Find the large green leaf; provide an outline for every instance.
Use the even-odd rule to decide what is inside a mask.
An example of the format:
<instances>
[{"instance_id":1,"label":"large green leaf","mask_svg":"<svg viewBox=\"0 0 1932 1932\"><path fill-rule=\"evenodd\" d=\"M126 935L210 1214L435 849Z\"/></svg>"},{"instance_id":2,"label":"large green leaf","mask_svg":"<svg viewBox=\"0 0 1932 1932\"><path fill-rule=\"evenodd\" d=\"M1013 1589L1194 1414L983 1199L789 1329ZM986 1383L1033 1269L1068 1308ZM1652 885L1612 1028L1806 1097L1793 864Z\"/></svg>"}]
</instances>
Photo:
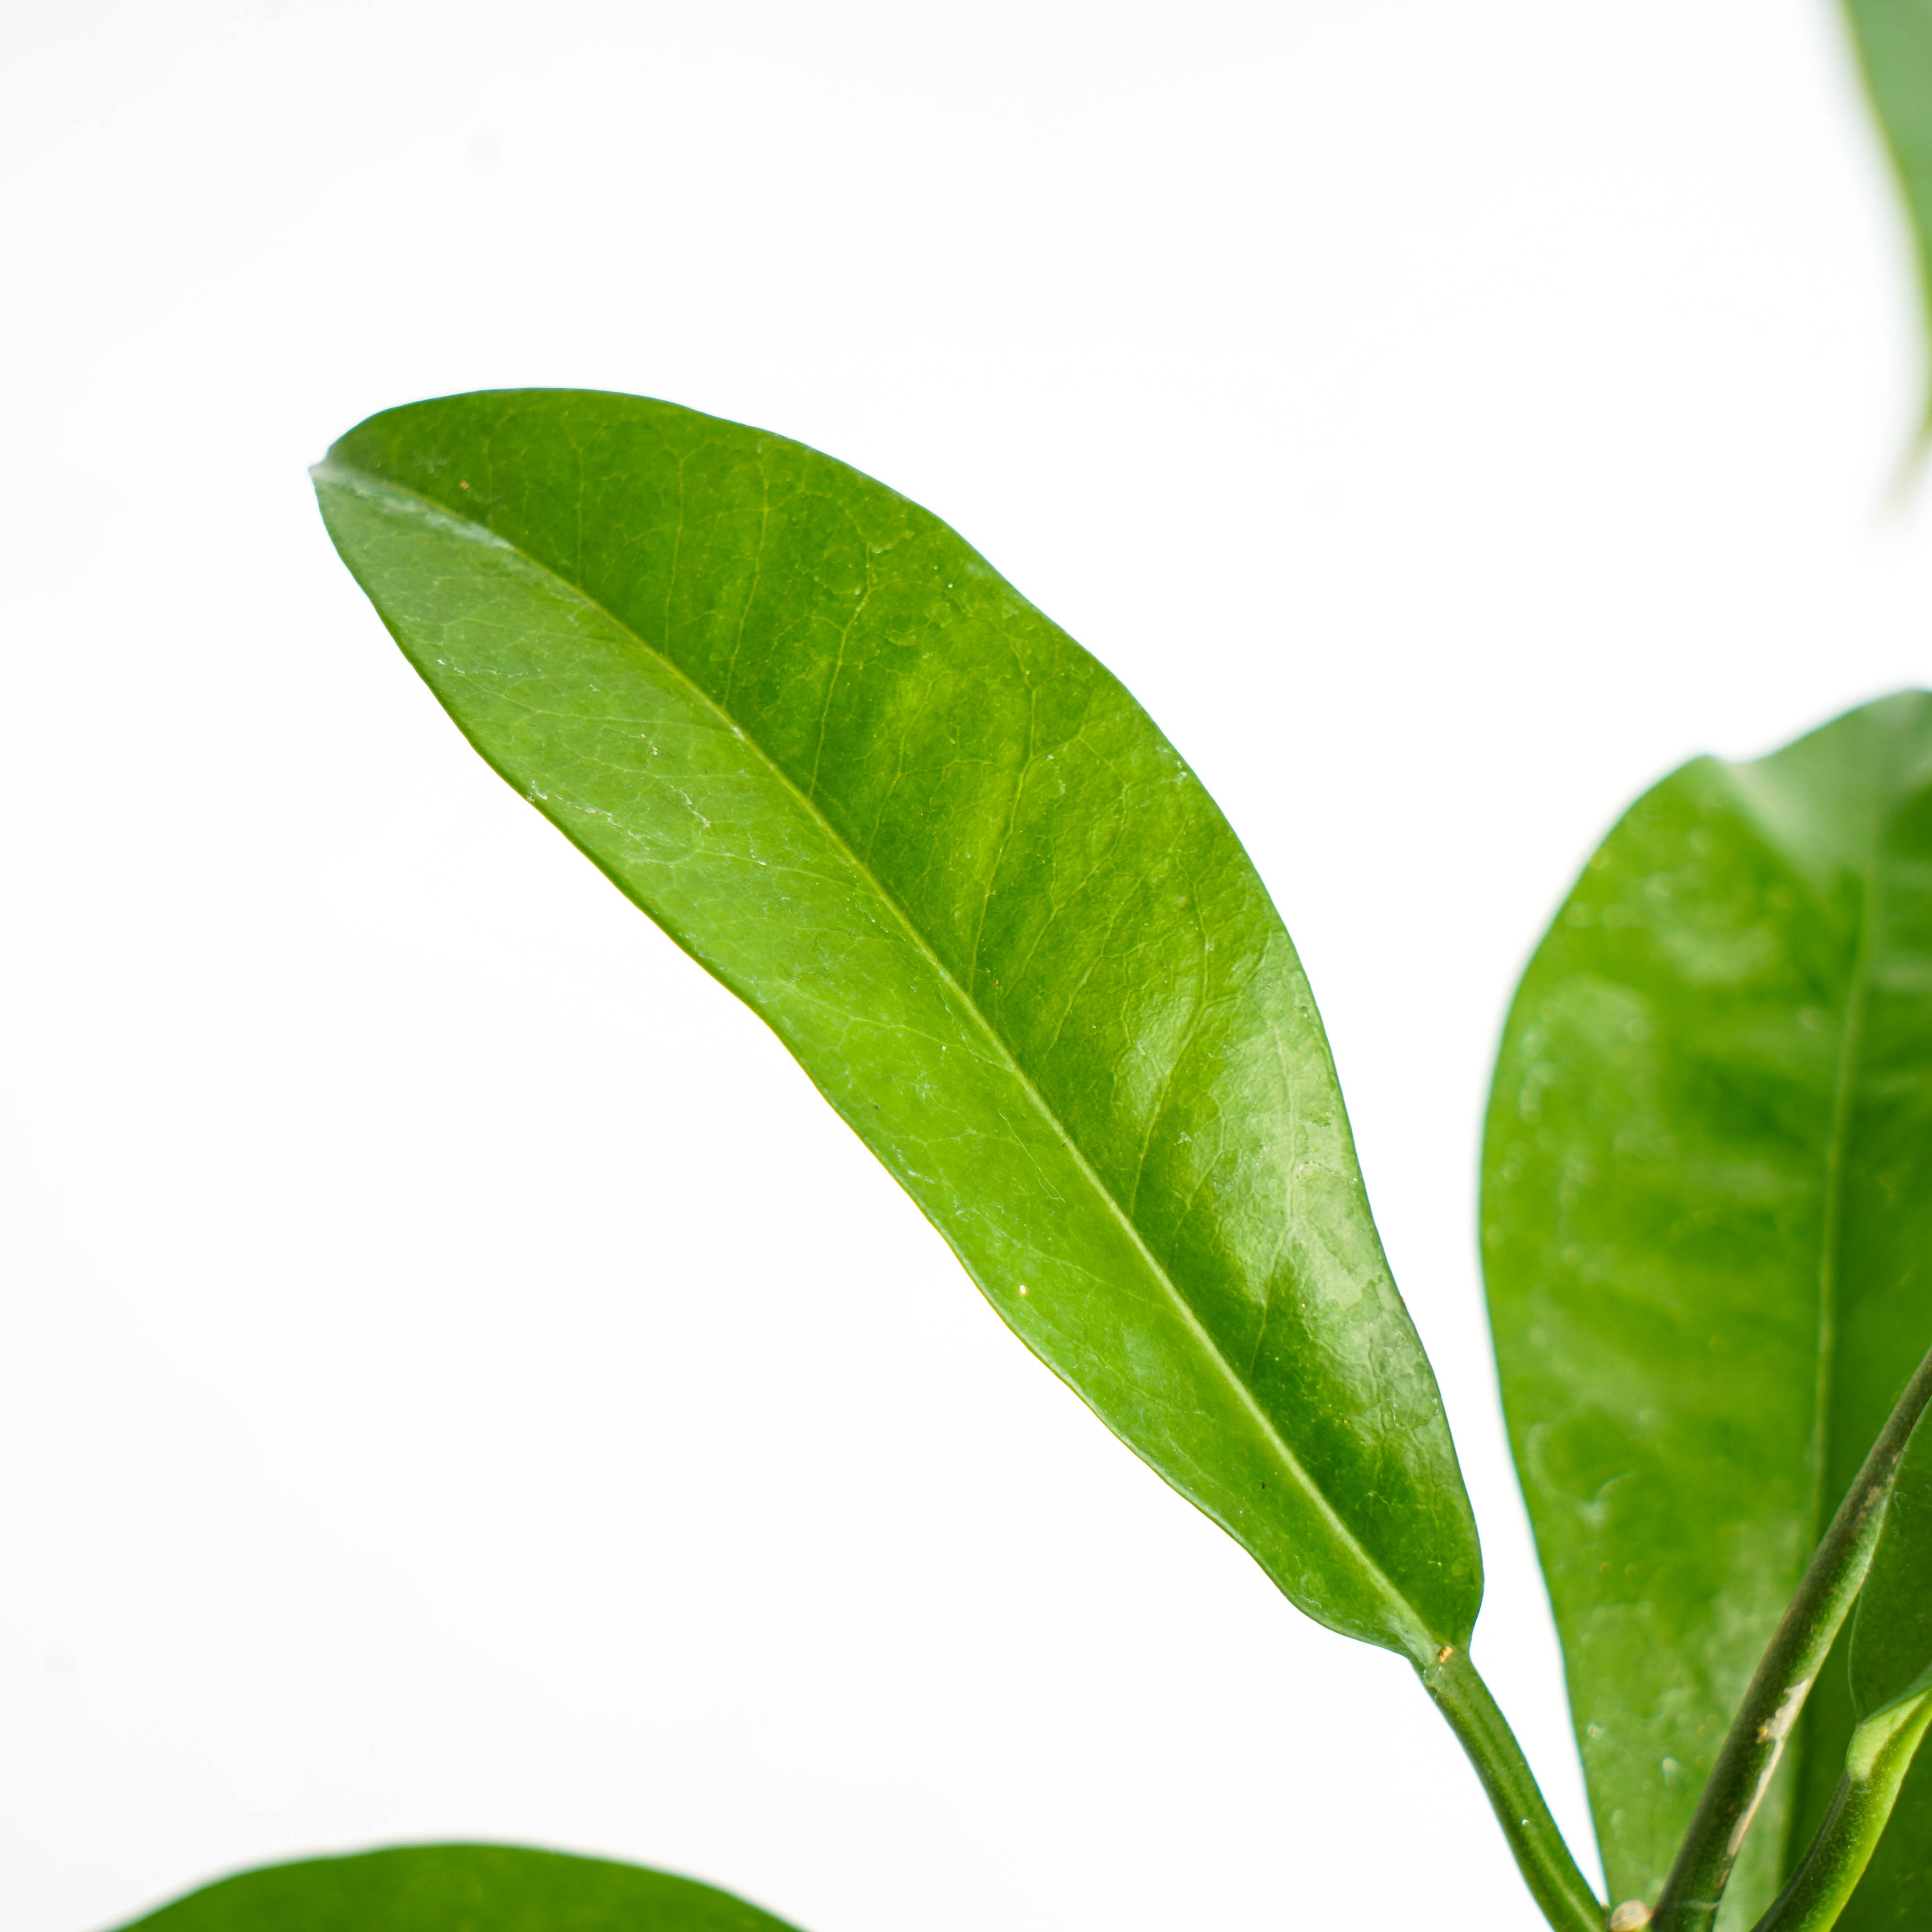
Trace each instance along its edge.
<instances>
[{"instance_id":1,"label":"large green leaf","mask_svg":"<svg viewBox=\"0 0 1932 1932\"><path fill-rule=\"evenodd\" d=\"M1432 1374L1383 1260L1319 1019L1286 933L1240 847L1198 780L1122 687L938 520L886 488L798 444L662 404L603 394L530 391L459 397L385 412L345 436L315 474L331 535L404 650L478 751L683 947L768 1021L827 1099L911 1194L1004 1318L1128 1444L1250 1550L1292 1600L1324 1623L1424 1661L1467 1641L1481 1591L1476 1538Z\"/></svg>"},{"instance_id":2,"label":"large green leaf","mask_svg":"<svg viewBox=\"0 0 1932 1932\"><path fill-rule=\"evenodd\" d=\"M611 1862L498 1846L452 1845L403 1848L292 1863L244 1873L198 1891L124 1928L124 1932L794 1932L785 1923L731 1895L688 1880Z\"/></svg>"},{"instance_id":3,"label":"large green leaf","mask_svg":"<svg viewBox=\"0 0 1932 1932\"><path fill-rule=\"evenodd\" d=\"M1654 1899L1744 1688L1818 1537L1932 1336L1932 700L1915 693L1868 706L1756 764L1694 761L1640 800L1592 860L1534 958L1509 1015L1488 1118L1484 1164L1482 1246L1511 1440L1561 1629L1575 1722L1613 1898ZM1839 1776L1852 1716L1841 1653L1827 1665L1739 1862L1722 1922L1742 1925L1774 1893ZM1845 1925L1888 1924L1876 1869ZM1925 1816L1923 1775L1906 1794L1900 1828ZM1922 1872L1912 1909L1932 1913Z\"/></svg>"},{"instance_id":4,"label":"large green leaf","mask_svg":"<svg viewBox=\"0 0 1932 1932\"><path fill-rule=\"evenodd\" d=\"M1912 234L1922 294L1922 321L1932 333L1932 0L1846 0L1846 10L1866 86L1900 184ZM1932 390L1928 392L1924 428L1932 431Z\"/></svg>"}]
</instances>

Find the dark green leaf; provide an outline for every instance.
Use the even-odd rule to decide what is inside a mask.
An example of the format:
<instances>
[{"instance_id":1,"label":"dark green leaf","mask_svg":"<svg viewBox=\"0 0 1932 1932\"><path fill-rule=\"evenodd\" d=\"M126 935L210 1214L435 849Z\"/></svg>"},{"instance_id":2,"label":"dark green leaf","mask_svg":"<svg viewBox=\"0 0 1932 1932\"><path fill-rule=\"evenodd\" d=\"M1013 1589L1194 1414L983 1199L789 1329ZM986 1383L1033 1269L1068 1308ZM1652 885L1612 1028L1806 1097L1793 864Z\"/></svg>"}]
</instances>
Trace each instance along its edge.
<instances>
[{"instance_id":1,"label":"dark green leaf","mask_svg":"<svg viewBox=\"0 0 1932 1932\"><path fill-rule=\"evenodd\" d=\"M605 1861L503 1846L454 1845L397 1849L269 1867L229 1878L166 1906L123 1932L793 1932L784 1922L731 1895L686 1879Z\"/></svg>"},{"instance_id":2,"label":"dark green leaf","mask_svg":"<svg viewBox=\"0 0 1932 1932\"><path fill-rule=\"evenodd\" d=\"M1864 1722L1908 1702L1932 1697L1924 1681L1932 1671L1932 1428L1921 1422L1900 1466L1871 1567L1856 1613L1850 1646L1850 1676L1855 1714ZM1900 1932L1923 1926L1932 1907L1932 1886L1927 1877L1932 1854L1932 1774L1919 1768L1907 1776L1900 1805L1880 1842L1844 1926Z\"/></svg>"},{"instance_id":3,"label":"dark green leaf","mask_svg":"<svg viewBox=\"0 0 1932 1932\"><path fill-rule=\"evenodd\" d=\"M1695 760L1641 799L1593 858L1532 961L1509 1016L1489 1114L1484 1165L1483 1250L1511 1437L1562 1636L1575 1720L1614 1898L1654 1898L1739 1697L1819 1536L1932 1336L1932 701L1912 694L1868 706L1756 764ZM1741 1924L1774 1893L1838 1777L1852 1719L1841 1652L1821 1678L1733 1877L1726 1917ZM1875 1870L1845 1924L1880 1924Z\"/></svg>"},{"instance_id":4,"label":"dark green leaf","mask_svg":"<svg viewBox=\"0 0 1932 1932\"><path fill-rule=\"evenodd\" d=\"M1876 1546L1855 1616L1850 1652L1851 1690L1856 1713L1862 1720L1908 1692L1932 1666L1932 1428L1922 1421L1914 1432L1895 1478Z\"/></svg>"},{"instance_id":5,"label":"dark green leaf","mask_svg":"<svg viewBox=\"0 0 1932 1932\"><path fill-rule=\"evenodd\" d=\"M331 535L405 652L478 751L692 956L767 1020L830 1102L914 1196L1004 1318L1127 1443L1248 1548L1295 1603L1336 1629L1422 1659L1466 1640L1480 1594L1477 1543L1433 1378L1382 1258L1319 1019L1287 935L1241 848L1195 776L1121 686L938 520L889 490L800 445L664 404L607 394L531 391L454 398L380 415L338 443L316 476Z\"/></svg>"},{"instance_id":6,"label":"dark green leaf","mask_svg":"<svg viewBox=\"0 0 1932 1932\"><path fill-rule=\"evenodd\" d=\"M1846 9L1866 86L1900 186L1912 234L1922 291L1922 322L1932 332L1932 0L1846 0ZM1932 430L1932 393L1928 393L1924 428Z\"/></svg>"}]
</instances>

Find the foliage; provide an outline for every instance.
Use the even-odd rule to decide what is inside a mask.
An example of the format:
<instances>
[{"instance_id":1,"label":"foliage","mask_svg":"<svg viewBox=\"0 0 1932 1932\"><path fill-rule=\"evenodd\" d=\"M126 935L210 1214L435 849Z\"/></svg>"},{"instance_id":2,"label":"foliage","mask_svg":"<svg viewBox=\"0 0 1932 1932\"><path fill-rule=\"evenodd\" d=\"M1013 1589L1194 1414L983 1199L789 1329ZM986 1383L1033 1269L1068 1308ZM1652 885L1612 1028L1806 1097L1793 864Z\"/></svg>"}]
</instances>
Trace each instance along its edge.
<instances>
[{"instance_id":1,"label":"foliage","mask_svg":"<svg viewBox=\"0 0 1932 1932\"><path fill-rule=\"evenodd\" d=\"M935 520L871 480L784 440L636 398L524 391L454 398L386 412L344 437L315 474L331 535L404 650L482 754L697 959L758 1011L933 1221L1003 1317L1129 1444L1246 1546L1293 1601L1333 1628L1406 1654L1467 1748L1538 1901L1559 1928L1603 1922L1468 1655L1480 1561L1435 1388L1375 1238L1313 1000L1261 884L1192 773L1119 686ZM1487 1130L1484 1252L1512 1438L1552 1586L1606 1868L1626 1922L1658 1903L1663 1924L1707 1926L1734 1871L1725 1922L1743 1925L1778 1892L1874 1715L1826 1658L1858 1588L1920 1390L1886 1423L1932 1333L1912 1274L1931 1196L1921 1123L1932 1088L1932 700L1912 694L1869 706L1755 765L1698 760L1640 800L1591 862L1532 964L1507 1025ZM1923 1874L1876 1868L1845 1922L1876 1926L1916 1907ZM1840 1905L1859 1877L1841 1856L1807 1866ZM1878 1435L1862 1508L1826 1523ZM1917 1740L1893 1726L1887 1810Z\"/></svg>"},{"instance_id":2,"label":"foliage","mask_svg":"<svg viewBox=\"0 0 1932 1932\"><path fill-rule=\"evenodd\" d=\"M1199 781L1120 685L930 514L830 458L773 435L633 397L539 389L454 397L386 412L350 432L314 473L328 532L398 643L476 750L688 953L756 1011L929 1219L1004 1322L1136 1453L1244 1546L1290 1600L1330 1628L1404 1656L1465 1747L1535 1900L1558 1931L1894 1932L1932 1915L1932 1310L1920 1257L1932 1252L1932 697L1910 692L1868 705L1755 763L1695 760L1643 795L1592 858L1529 964L1506 1024L1485 1132L1480 1238L1510 1436L1556 1612L1611 1905L1592 1895L1468 1653L1484 1586L1475 1529L1433 1377L1382 1255L1312 993L1261 880ZM139 1922L154 1932L789 1932L760 1910L692 1880L551 1852L452 1845L308 1861L224 1880ZM1932 316L1932 0L1846 0L1854 43L1910 217Z\"/></svg>"},{"instance_id":3,"label":"foliage","mask_svg":"<svg viewBox=\"0 0 1932 1932\"><path fill-rule=\"evenodd\" d=\"M780 1920L707 1885L616 1863L541 1851L486 1846L453 1845L395 1849L347 1857L308 1860L238 1875L198 1891L125 1928L124 1932L794 1932Z\"/></svg>"},{"instance_id":4,"label":"foliage","mask_svg":"<svg viewBox=\"0 0 1932 1932\"><path fill-rule=\"evenodd\" d=\"M1198 782L1119 684L931 515L858 473L796 444L657 402L573 392L458 397L388 412L351 432L316 473L330 533L412 662L479 752L682 946L770 1023L830 1101L913 1196L1005 1321L1126 1441L1250 1550L1292 1600L1331 1627L1423 1660L1468 1641L1480 1592L1474 1532L1432 1377L1381 1255L1313 998L1259 879Z\"/></svg>"},{"instance_id":5,"label":"foliage","mask_svg":"<svg viewBox=\"0 0 1932 1932\"><path fill-rule=\"evenodd\" d=\"M1826 1859L1858 1886L1853 1922L1891 1928L1924 1922L1928 1882L1924 1854L1932 1800L1928 1798L1926 1765L1914 1766L1913 1754L1932 1711L1932 1428L1922 1424L1912 1437L1886 1505L1883 1528L1852 1628L1848 1674L1856 1729L1846 1749L1846 1774L1830 1804L1840 1831L1820 1842L1825 1852L1846 1848L1843 1859ZM1895 1832L1886 1830L1900 1796L1912 1807Z\"/></svg>"},{"instance_id":6,"label":"foliage","mask_svg":"<svg viewBox=\"0 0 1932 1932\"><path fill-rule=\"evenodd\" d=\"M1910 223L1921 290L1922 316L1932 334L1932 0L1846 0L1846 11L1867 91L1898 179ZM1932 385L1928 385L1922 422L1922 439L1932 433Z\"/></svg>"},{"instance_id":7,"label":"foliage","mask_svg":"<svg viewBox=\"0 0 1932 1932\"><path fill-rule=\"evenodd\" d=\"M1612 1892L1654 1898L1754 1666L1826 1524L1932 1335L1932 1303L1912 1288L1932 1224L1932 699L1912 694L1870 705L1755 764L1696 760L1645 794L1592 857L1528 968L1507 1022L1486 1127L1482 1214L1485 1268L1510 1436L1564 1646L1574 1714ZM1851 1693L1840 1659L1810 1697L1733 1878L1740 1916L1768 1904L1832 1792L1851 1729ZM1914 1879L1912 1894L1932 1912L1932 1871Z\"/></svg>"}]
</instances>

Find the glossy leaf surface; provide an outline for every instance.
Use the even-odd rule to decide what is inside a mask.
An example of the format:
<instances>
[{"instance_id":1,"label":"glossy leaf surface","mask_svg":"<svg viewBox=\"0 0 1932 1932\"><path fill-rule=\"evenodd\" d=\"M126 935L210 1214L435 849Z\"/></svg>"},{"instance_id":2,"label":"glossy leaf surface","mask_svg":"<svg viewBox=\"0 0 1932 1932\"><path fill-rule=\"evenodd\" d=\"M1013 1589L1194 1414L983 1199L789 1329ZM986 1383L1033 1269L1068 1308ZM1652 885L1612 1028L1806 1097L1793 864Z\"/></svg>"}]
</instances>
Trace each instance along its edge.
<instances>
[{"instance_id":1,"label":"glossy leaf surface","mask_svg":"<svg viewBox=\"0 0 1932 1932\"><path fill-rule=\"evenodd\" d=\"M1846 10L1864 80L1900 189L1911 230L1921 287L1922 328L1932 340L1932 0L1846 0ZM1928 389L1924 429L1932 431L1932 389Z\"/></svg>"},{"instance_id":2,"label":"glossy leaf surface","mask_svg":"<svg viewBox=\"0 0 1932 1932\"><path fill-rule=\"evenodd\" d=\"M455 1845L401 1848L282 1864L242 1874L196 1892L124 1929L124 1932L794 1932L782 1921L726 1893L691 1880L616 1862L506 1846Z\"/></svg>"},{"instance_id":3,"label":"glossy leaf surface","mask_svg":"<svg viewBox=\"0 0 1932 1932\"><path fill-rule=\"evenodd\" d=\"M1381 1253L1319 1019L1287 934L1242 849L1199 782L1121 686L936 519L885 488L799 444L657 402L578 392L463 396L386 412L344 437L315 474L331 535L406 653L480 752L694 957L766 1019L831 1103L914 1196L1004 1318L1124 1440L1249 1549L1295 1603L1336 1629L1423 1659L1467 1640L1481 1588L1477 1544L1433 1379Z\"/></svg>"},{"instance_id":4,"label":"glossy leaf surface","mask_svg":"<svg viewBox=\"0 0 1932 1932\"><path fill-rule=\"evenodd\" d=\"M1640 800L1593 858L1535 955L1509 1014L1486 1131L1482 1220L1484 1262L1511 1438L1562 1633L1575 1721L1614 1899L1654 1899L1742 1693L1815 1544L1932 1334L1932 701L1913 694L1866 706L1762 761L1695 760ZM1739 1861L1720 1924L1746 1924L1776 1890L1838 1780L1852 1722L1841 1642L1816 1687ZM1885 1924L1876 1868L1844 1924ZM1899 1822L1923 1800L1916 1774Z\"/></svg>"}]
</instances>

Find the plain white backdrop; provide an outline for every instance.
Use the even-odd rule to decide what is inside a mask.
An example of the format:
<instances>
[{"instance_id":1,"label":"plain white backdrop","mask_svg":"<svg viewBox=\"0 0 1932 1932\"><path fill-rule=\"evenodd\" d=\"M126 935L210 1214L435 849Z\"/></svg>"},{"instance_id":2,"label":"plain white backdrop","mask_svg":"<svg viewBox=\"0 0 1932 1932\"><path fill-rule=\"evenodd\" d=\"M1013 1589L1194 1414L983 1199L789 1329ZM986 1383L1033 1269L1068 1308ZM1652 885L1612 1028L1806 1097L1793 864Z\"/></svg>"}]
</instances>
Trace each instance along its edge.
<instances>
[{"instance_id":1,"label":"plain white backdrop","mask_svg":"<svg viewBox=\"0 0 1932 1932\"><path fill-rule=\"evenodd\" d=\"M1187 8L1085 0L10 1L0 93L5 774L0 1141L0 1926L88 1932L238 1864L390 1840L505 1838L656 1862L724 1882L819 1932L1156 1932L1535 1924L1469 1773L1402 1665L1309 1625L1010 1340L919 1217L774 1043L474 759L392 646L326 542L304 467L362 415L418 396L494 385L581 384L661 395L812 442L928 504L1125 678L1220 797L1282 907L1322 1000L1391 1258L1439 1370L1484 1532L1491 1586L1477 1650L1574 1833L1586 1831L1552 1637L1500 1434L1473 1253L1473 1172L1488 1060L1515 974L1589 846L1636 790L1699 749L1748 756L1932 667L1932 512L1892 495L1920 382L1908 253L1830 0L1196 0Z\"/></svg>"}]
</instances>

